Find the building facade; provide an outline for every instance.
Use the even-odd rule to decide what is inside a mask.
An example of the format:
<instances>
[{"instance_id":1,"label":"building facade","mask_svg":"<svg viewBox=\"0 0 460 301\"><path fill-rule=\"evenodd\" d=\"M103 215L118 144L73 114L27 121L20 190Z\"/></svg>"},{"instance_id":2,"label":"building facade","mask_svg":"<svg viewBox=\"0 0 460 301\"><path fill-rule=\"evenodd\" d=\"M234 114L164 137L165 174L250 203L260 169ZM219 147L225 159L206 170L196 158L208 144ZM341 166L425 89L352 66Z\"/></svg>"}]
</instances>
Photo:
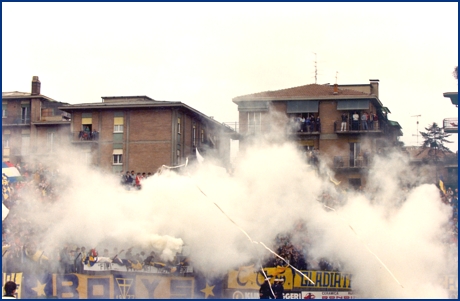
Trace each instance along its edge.
<instances>
[{"instance_id":1,"label":"building facade","mask_svg":"<svg viewBox=\"0 0 460 301\"><path fill-rule=\"evenodd\" d=\"M70 130L71 142L79 149L84 160L107 171L115 172L135 170L137 172L156 172L162 165L173 166L184 164L187 158L192 161L196 156L196 150L204 156L217 159L223 167L227 167L230 159L230 140L233 130L183 103L179 102L158 101L146 96L117 96L113 97L102 97L102 102L70 105L59 108L71 114L72 118Z\"/></svg>"},{"instance_id":2,"label":"building facade","mask_svg":"<svg viewBox=\"0 0 460 301\"><path fill-rule=\"evenodd\" d=\"M27 163L37 158L41 160L52 156L57 149L58 144L69 142L68 138L68 134L70 127L70 115L57 107L67 104L67 103L57 101L41 94L41 84L38 77L33 75L31 93L21 92L2 92L2 161L9 161L14 164L21 163Z\"/></svg>"},{"instance_id":3,"label":"building facade","mask_svg":"<svg viewBox=\"0 0 460 301\"><path fill-rule=\"evenodd\" d=\"M382 104L379 98L379 80L370 80L370 84L344 85L323 85L313 84L280 90L264 92L235 97L232 101L238 105L239 117L240 149L244 151L245 146L260 134L266 133L281 129L292 139L296 141L307 156L319 157L327 162L334 171L337 179L345 187L358 187L365 184L368 170L373 154L384 151L389 148L399 145L398 139L402 134L401 127L398 122L389 120L388 115L391 111ZM353 121L357 114L359 120ZM367 116L364 123L362 115Z\"/></svg>"}]
</instances>

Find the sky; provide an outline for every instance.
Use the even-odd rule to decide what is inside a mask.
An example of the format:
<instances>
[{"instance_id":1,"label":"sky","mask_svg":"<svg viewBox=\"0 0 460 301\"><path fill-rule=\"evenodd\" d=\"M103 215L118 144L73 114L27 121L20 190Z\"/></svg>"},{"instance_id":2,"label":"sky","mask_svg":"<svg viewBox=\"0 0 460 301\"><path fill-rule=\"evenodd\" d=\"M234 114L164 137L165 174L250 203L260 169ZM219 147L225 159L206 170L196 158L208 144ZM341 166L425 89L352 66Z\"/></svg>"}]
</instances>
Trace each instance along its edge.
<instances>
[{"instance_id":1,"label":"sky","mask_svg":"<svg viewBox=\"0 0 460 301\"><path fill-rule=\"evenodd\" d=\"M2 91L30 92L32 76L40 76L42 94L59 101L72 104L94 102L100 102L103 96L146 95L156 100L180 101L221 122L238 122L237 105L231 100L238 96L271 90L284 89L313 83L366 84L371 79L380 79L379 98L391 111L389 118L400 123L404 135L401 139L407 146L420 144L423 138L416 134L433 122L441 124L444 118L458 117L457 109L442 93L458 91L458 83L451 73L458 64L458 3L361 3L273 3L141 3L2 3ZM449 137L454 143L446 145L453 151L457 150L457 133Z\"/></svg>"}]
</instances>

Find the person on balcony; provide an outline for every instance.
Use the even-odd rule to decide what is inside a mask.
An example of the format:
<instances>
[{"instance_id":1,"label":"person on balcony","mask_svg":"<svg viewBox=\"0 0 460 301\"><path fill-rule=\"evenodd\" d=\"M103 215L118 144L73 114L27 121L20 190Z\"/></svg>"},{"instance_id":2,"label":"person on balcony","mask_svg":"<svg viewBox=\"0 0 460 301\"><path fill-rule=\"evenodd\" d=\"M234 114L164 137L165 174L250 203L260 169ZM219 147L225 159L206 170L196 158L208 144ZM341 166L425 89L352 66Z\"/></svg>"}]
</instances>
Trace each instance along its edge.
<instances>
[{"instance_id":1,"label":"person on balcony","mask_svg":"<svg viewBox=\"0 0 460 301\"><path fill-rule=\"evenodd\" d=\"M316 130L317 132L321 132L321 121L319 115L318 115L316 119Z\"/></svg>"},{"instance_id":2,"label":"person on balcony","mask_svg":"<svg viewBox=\"0 0 460 301\"><path fill-rule=\"evenodd\" d=\"M374 130L374 118L375 114L372 112L371 111L369 118L369 130Z\"/></svg>"},{"instance_id":3,"label":"person on balcony","mask_svg":"<svg viewBox=\"0 0 460 301\"><path fill-rule=\"evenodd\" d=\"M307 115L307 117L305 121L306 125L306 131L309 132L310 132L311 120L311 119L310 115Z\"/></svg>"},{"instance_id":4,"label":"person on balcony","mask_svg":"<svg viewBox=\"0 0 460 301\"><path fill-rule=\"evenodd\" d=\"M365 111L361 116L362 130L368 130L367 118L367 114Z\"/></svg>"},{"instance_id":5,"label":"person on balcony","mask_svg":"<svg viewBox=\"0 0 460 301\"><path fill-rule=\"evenodd\" d=\"M343 113L341 116L341 121L342 119L341 126L341 130L339 131L345 131L347 130L347 126L348 116L346 113Z\"/></svg>"},{"instance_id":6,"label":"person on balcony","mask_svg":"<svg viewBox=\"0 0 460 301\"><path fill-rule=\"evenodd\" d=\"M352 130L357 131L359 128L359 116L357 112L355 111L352 116Z\"/></svg>"}]
</instances>

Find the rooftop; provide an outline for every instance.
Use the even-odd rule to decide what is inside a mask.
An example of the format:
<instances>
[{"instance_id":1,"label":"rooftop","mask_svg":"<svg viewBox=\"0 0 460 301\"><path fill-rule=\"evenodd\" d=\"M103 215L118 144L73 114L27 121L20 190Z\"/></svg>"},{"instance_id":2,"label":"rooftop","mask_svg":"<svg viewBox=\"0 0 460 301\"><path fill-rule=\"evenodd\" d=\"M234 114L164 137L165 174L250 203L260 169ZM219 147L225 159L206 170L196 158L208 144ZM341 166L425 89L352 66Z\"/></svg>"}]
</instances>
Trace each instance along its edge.
<instances>
[{"instance_id":1,"label":"rooftop","mask_svg":"<svg viewBox=\"0 0 460 301\"><path fill-rule=\"evenodd\" d=\"M340 85L335 88L334 85L325 84L327 85L312 84L290 88L272 91L268 91L251 94L236 97L232 100L235 102L247 100L274 100L291 99L314 98L322 97L353 96L361 97L365 96L370 97L371 95L363 92L350 89L346 89L340 88Z\"/></svg>"},{"instance_id":2,"label":"rooftop","mask_svg":"<svg viewBox=\"0 0 460 301\"><path fill-rule=\"evenodd\" d=\"M51 102L59 102L51 98L41 94L35 95L30 94L32 93L25 92L13 91L11 92L2 92L2 99L15 99L34 98L42 98L47 100Z\"/></svg>"}]
</instances>

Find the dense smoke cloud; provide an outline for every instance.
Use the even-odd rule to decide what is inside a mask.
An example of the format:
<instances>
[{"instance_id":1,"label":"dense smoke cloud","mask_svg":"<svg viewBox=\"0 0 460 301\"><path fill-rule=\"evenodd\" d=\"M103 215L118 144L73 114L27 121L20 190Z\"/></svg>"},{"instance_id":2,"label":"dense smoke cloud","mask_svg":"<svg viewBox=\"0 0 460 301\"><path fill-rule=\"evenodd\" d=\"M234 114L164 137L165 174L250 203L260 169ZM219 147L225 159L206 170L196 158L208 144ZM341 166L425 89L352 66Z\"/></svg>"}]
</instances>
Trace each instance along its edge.
<instances>
[{"instance_id":1,"label":"dense smoke cloud","mask_svg":"<svg viewBox=\"0 0 460 301\"><path fill-rule=\"evenodd\" d=\"M438 189L433 185L424 185L404 190L400 184L416 183L416 176L408 172L408 162L396 154L376 159L369 174L368 194L346 193L331 182L328 175L334 173L321 164L320 173L306 163L305 156L293 142L268 143L271 139L262 139L240 153L234 165L234 172L230 175L225 170L214 165L206 157L204 163L193 162L179 172L168 170L158 173L144 181L142 190L126 191L120 184L119 176L105 173L70 159L77 156L75 150L67 149L55 157L53 164L59 171L60 200L52 204L41 203L35 195L23 196L21 214L35 230L36 238L41 244L38 248L49 252L68 243L98 249L109 248L145 250L147 254L154 249L165 260L169 260L186 245L193 267L209 275L221 277L230 269L251 263L260 268L263 261L272 255L258 242L262 242L272 249L277 233L290 232L303 221L305 228L293 240L308 240L308 256L313 262L325 257L340 263L341 270L352 274L353 291L361 298L447 298L447 292L438 282L438 276L451 272L449 253L443 241L451 209L440 201ZM333 208L326 208L320 198L326 192L341 202Z\"/></svg>"}]
</instances>

